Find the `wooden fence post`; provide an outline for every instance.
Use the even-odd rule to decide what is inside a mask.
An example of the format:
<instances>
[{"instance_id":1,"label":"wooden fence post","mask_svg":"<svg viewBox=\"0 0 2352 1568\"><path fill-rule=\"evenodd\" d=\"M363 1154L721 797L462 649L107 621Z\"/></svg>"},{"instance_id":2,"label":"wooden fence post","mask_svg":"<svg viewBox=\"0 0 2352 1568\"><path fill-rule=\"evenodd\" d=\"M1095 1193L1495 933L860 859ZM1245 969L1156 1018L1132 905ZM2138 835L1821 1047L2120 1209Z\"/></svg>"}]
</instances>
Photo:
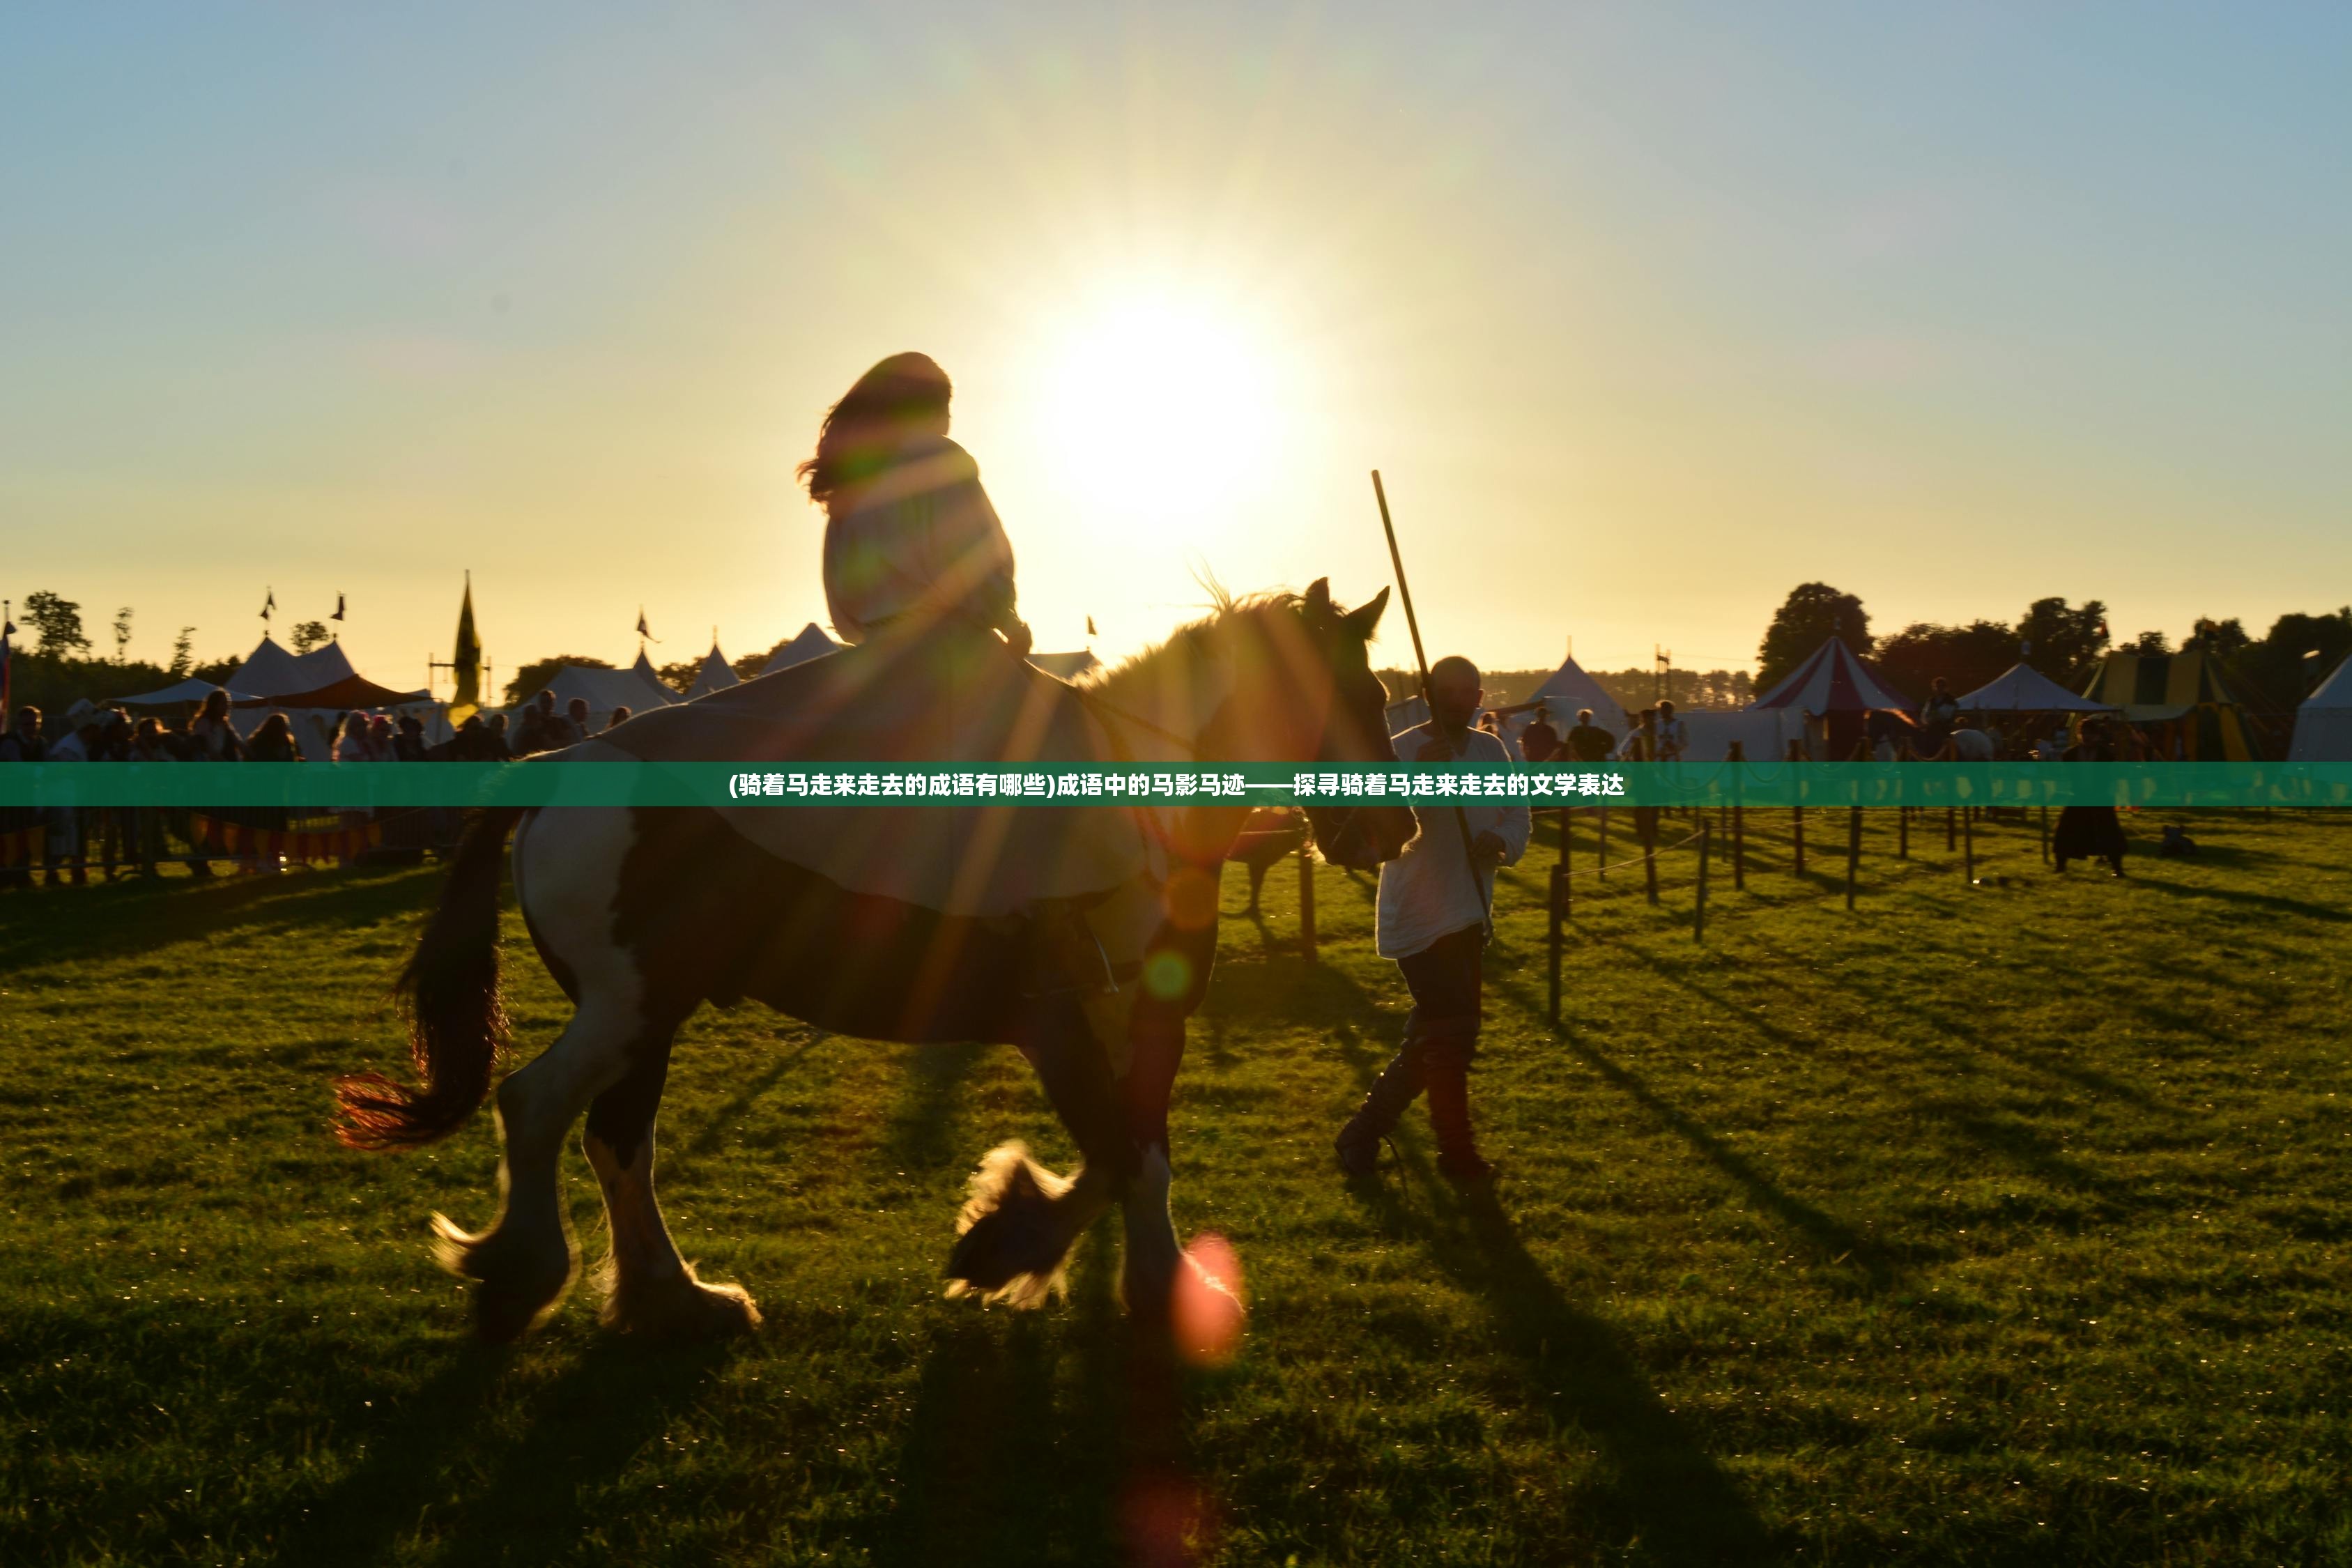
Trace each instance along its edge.
<instances>
[{"instance_id":1,"label":"wooden fence post","mask_svg":"<svg viewBox=\"0 0 2352 1568\"><path fill-rule=\"evenodd\" d=\"M1300 877L1299 897L1301 922L1301 944L1303 956L1308 963L1318 960L1312 850L1307 845L1302 844L1298 856Z\"/></svg>"},{"instance_id":2,"label":"wooden fence post","mask_svg":"<svg viewBox=\"0 0 2352 1568\"><path fill-rule=\"evenodd\" d=\"M1908 823L1912 808L1907 805L1900 807L1898 814L1898 858L1908 860Z\"/></svg>"},{"instance_id":3,"label":"wooden fence post","mask_svg":"<svg viewBox=\"0 0 2352 1568\"><path fill-rule=\"evenodd\" d=\"M1792 833L1794 854L1794 874L1801 877L1804 874L1805 865L1803 826L1802 787L1800 782L1797 793L1798 803L1792 805ZM1799 742L1790 742L1787 761L1792 764L1801 761L1801 747Z\"/></svg>"},{"instance_id":4,"label":"wooden fence post","mask_svg":"<svg viewBox=\"0 0 2352 1568\"><path fill-rule=\"evenodd\" d=\"M1971 820L1964 819L1961 826L1964 851L1964 876L1970 884L1974 884L1973 826Z\"/></svg>"},{"instance_id":5,"label":"wooden fence post","mask_svg":"<svg viewBox=\"0 0 2352 1568\"><path fill-rule=\"evenodd\" d=\"M1637 827L1643 842L1647 900L1654 908L1660 903L1656 864L1656 846L1658 814L1656 808L1636 808Z\"/></svg>"},{"instance_id":6,"label":"wooden fence post","mask_svg":"<svg viewBox=\"0 0 2352 1568\"><path fill-rule=\"evenodd\" d=\"M1745 860L1744 852L1744 747L1735 740L1727 750L1727 762L1734 767L1733 779L1734 802L1729 810L1732 867L1735 889L1744 890Z\"/></svg>"},{"instance_id":7,"label":"wooden fence post","mask_svg":"<svg viewBox=\"0 0 2352 1568\"><path fill-rule=\"evenodd\" d=\"M1557 1030L1560 1021L1563 935L1562 931L1569 873L1564 866L1554 866L1549 880L1549 898L1548 909L1549 1014L1551 1026Z\"/></svg>"},{"instance_id":8,"label":"wooden fence post","mask_svg":"<svg viewBox=\"0 0 2352 1568\"><path fill-rule=\"evenodd\" d=\"M2040 807L2040 822L2041 853L2042 862L2045 866L2050 862L2051 853L2049 807L2045 805Z\"/></svg>"},{"instance_id":9,"label":"wooden fence post","mask_svg":"<svg viewBox=\"0 0 2352 1568\"><path fill-rule=\"evenodd\" d=\"M1570 863L1570 808L1563 806L1558 810L1559 838L1558 865L1566 868Z\"/></svg>"},{"instance_id":10,"label":"wooden fence post","mask_svg":"<svg viewBox=\"0 0 2352 1568\"><path fill-rule=\"evenodd\" d=\"M1598 839L1597 877L1604 881L1608 866L1608 847L1610 818L1610 809L1605 805L1601 807L1598 828Z\"/></svg>"},{"instance_id":11,"label":"wooden fence post","mask_svg":"<svg viewBox=\"0 0 2352 1568\"><path fill-rule=\"evenodd\" d=\"M1712 842L1711 826L1701 818L1698 874L1694 919L1694 940L1702 942L1704 939Z\"/></svg>"},{"instance_id":12,"label":"wooden fence post","mask_svg":"<svg viewBox=\"0 0 2352 1568\"><path fill-rule=\"evenodd\" d=\"M1958 847L1957 835L1958 831L1956 808L1948 805L1947 812L1947 852L1950 852Z\"/></svg>"},{"instance_id":13,"label":"wooden fence post","mask_svg":"<svg viewBox=\"0 0 2352 1568\"><path fill-rule=\"evenodd\" d=\"M1849 838L1846 872L1845 905L1850 911L1855 907L1856 889L1862 841L1862 808L1857 805L1850 808Z\"/></svg>"}]
</instances>

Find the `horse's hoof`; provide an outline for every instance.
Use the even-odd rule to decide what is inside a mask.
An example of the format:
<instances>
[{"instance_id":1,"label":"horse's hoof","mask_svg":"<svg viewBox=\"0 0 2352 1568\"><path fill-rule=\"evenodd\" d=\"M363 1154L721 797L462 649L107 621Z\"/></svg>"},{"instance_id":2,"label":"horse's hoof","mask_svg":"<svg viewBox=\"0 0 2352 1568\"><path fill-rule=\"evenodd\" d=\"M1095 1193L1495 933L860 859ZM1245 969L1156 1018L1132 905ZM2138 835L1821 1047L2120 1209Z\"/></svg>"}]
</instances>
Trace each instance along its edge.
<instances>
[{"instance_id":1,"label":"horse's hoof","mask_svg":"<svg viewBox=\"0 0 2352 1568\"><path fill-rule=\"evenodd\" d=\"M605 1301L602 1320L606 1327L624 1332L672 1340L715 1340L748 1334L759 1328L763 1320L752 1298L740 1286L703 1284L689 1274L656 1285L615 1290Z\"/></svg>"}]
</instances>

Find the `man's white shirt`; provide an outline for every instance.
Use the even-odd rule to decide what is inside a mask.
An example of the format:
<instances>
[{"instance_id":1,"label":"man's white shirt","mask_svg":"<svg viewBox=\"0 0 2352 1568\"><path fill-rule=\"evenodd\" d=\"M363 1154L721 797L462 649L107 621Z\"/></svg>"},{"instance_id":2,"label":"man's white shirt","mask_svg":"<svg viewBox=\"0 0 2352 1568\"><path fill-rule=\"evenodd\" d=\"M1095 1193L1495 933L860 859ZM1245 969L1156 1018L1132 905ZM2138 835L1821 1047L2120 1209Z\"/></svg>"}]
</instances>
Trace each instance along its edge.
<instances>
[{"instance_id":1,"label":"man's white shirt","mask_svg":"<svg viewBox=\"0 0 2352 1568\"><path fill-rule=\"evenodd\" d=\"M1482 869L1477 886L1472 883L1461 826L1466 817L1470 843L1483 832L1492 832L1505 844L1505 864L1515 864L1524 852L1531 834L1532 814L1523 800L1481 797L1422 802L1413 806L1421 831L1400 857L1381 866L1378 890L1376 947L1379 955L1394 960L1422 952L1444 936L1481 922L1492 896L1493 870ZM1471 731L1461 752L1465 761L1504 763L1513 761L1507 743L1493 733ZM1409 764L1437 734L1426 722L1394 738L1398 757Z\"/></svg>"}]
</instances>

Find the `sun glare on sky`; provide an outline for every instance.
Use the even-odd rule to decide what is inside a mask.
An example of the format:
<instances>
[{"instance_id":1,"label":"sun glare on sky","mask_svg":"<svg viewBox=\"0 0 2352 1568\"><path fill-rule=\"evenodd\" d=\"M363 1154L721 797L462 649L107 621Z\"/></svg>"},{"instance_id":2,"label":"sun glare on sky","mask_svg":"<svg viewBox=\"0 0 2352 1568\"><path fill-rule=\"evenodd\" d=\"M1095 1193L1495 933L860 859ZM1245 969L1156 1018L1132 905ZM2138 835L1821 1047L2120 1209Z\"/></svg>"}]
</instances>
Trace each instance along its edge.
<instances>
[{"instance_id":1,"label":"sun glare on sky","mask_svg":"<svg viewBox=\"0 0 2352 1568\"><path fill-rule=\"evenodd\" d=\"M1156 280L1127 280L1109 286L1065 314L1039 344L1034 395L1038 427L1053 433L1055 500L1079 515L1111 523L1181 524L1210 542L1243 511L1235 498L1263 493L1278 483L1286 457L1301 439L1302 355L1284 342L1279 326L1244 300L1210 289Z\"/></svg>"}]
</instances>

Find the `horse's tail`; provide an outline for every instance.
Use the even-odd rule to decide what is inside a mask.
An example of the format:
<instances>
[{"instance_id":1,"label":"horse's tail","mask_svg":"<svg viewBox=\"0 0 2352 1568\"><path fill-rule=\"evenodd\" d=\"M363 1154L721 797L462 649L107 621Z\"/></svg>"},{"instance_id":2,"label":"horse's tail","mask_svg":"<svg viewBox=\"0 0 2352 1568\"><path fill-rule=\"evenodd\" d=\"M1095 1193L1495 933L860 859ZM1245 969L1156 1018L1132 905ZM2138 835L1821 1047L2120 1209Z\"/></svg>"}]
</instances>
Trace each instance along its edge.
<instances>
[{"instance_id":1,"label":"horse's tail","mask_svg":"<svg viewBox=\"0 0 2352 1568\"><path fill-rule=\"evenodd\" d=\"M487 1099L496 1061L507 1039L508 1021L500 994L499 938L500 878L506 837L523 814L523 807L496 807L475 812L464 833L436 910L394 987L410 1016L410 1050L422 1087L411 1089L375 1072L352 1074L337 1080L338 1139L348 1147L374 1150L409 1149L437 1140L457 1129Z\"/></svg>"}]
</instances>

